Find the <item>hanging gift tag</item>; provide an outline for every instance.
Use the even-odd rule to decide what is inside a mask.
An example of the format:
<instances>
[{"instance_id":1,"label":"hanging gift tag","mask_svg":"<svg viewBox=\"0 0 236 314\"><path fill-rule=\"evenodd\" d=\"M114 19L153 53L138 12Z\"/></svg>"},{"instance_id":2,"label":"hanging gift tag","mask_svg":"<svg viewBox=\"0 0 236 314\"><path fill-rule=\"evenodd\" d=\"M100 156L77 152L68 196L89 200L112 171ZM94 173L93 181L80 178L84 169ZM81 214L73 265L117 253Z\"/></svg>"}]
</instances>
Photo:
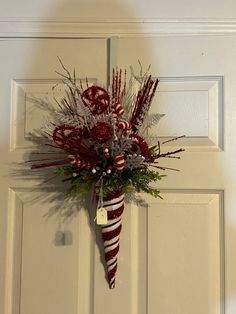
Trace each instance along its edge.
<instances>
[{"instance_id":1,"label":"hanging gift tag","mask_svg":"<svg viewBox=\"0 0 236 314\"><path fill-rule=\"evenodd\" d=\"M97 224L99 225L103 225L107 224L107 210L104 208L102 207L97 210L97 215L96 220L97 218Z\"/></svg>"}]
</instances>

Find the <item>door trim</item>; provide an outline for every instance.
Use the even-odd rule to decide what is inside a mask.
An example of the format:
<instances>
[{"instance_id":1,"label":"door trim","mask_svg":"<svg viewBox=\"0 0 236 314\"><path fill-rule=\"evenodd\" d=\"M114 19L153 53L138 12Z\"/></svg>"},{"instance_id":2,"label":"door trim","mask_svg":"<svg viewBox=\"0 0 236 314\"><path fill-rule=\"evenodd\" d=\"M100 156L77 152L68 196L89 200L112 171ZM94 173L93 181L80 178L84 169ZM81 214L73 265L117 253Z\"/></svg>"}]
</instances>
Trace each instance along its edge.
<instances>
[{"instance_id":1,"label":"door trim","mask_svg":"<svg viewBox=\"0 0 236 314\"><path fill-rule=\"evenodd\" d=\"M80 19L76 20L45 18L6 18L0 18L0 37L4 38L9 37L38 37L43 38L52 37L75 38L79 37L94 38L100 38L117 36L121 37L144 36L179 35L209 35L236 34L236 19L157 19L151 19L147 18L143 19L87 19Z\"/></svg>"}]
</instances>

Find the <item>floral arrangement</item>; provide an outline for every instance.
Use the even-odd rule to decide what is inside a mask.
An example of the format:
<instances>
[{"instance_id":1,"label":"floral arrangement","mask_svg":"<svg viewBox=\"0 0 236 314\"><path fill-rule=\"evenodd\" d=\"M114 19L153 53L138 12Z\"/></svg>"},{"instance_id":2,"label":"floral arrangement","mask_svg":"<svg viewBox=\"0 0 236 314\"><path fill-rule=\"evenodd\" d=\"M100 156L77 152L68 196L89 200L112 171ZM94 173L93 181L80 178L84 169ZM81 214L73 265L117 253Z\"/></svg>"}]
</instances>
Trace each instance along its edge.
<instances>
[{"instance_id":1,"label":"floral arrangement","mask_svg":"<svg viewBox=\"0 0 236 314\"><path fill-rule=\"evenodd\" d=\"M69 193L81 197L93 189L97 197L97 223L101 225L101 230L107 267L107 277L110 288L115 288L115 277L117 269L117 256L119 249L119 235L121 231L121 216L124 209L124 195L134 190L138 192L145 192L155 197L160 197L160 191L149 184L160 181L163 176L157 171L169 169L159 164L160 158L180 158L176 155L184 150L180 149L162 153L160 141L156 141L155 145L149 145L150 138L146 131L152 126L157 124L163 115L157 114L147 115L158 85L158 79L154 78L146 73L137 77L131 73L131 77L127 84L126 72L114 68L111 86L107 89L97 85L89 85L88 81L84 83L69 72L61 62L64 72L60 73L65 90L65 94L60 100L56 100L58 106L54 112L54 119L46 124L44 134L53 153L60 151L60 158L53 159L54 154L47 158L42 158L32 164L31 169L37 169L53 167L55 174L63 178L63 181L70 181ZM134 92L135 86L138 86L137 93Z\"/></svg>"}]
</instances>

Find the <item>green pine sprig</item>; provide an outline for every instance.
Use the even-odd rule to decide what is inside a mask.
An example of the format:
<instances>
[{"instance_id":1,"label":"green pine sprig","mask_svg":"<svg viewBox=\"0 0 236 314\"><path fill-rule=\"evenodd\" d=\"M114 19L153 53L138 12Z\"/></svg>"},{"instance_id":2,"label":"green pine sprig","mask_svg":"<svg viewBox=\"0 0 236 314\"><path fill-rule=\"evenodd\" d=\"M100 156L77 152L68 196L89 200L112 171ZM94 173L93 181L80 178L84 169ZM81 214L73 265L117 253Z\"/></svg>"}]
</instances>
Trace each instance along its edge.
<instances>
[{"instance_id":1,"label":"green pine sprig","mask_svg":"<svg viewBox=\"0 0 236 314\"><path fill-rule=\"evenodd\" d=\"M154 197L160 197L160 191L150 185L157 182L162 179L165 175L160 175L157 171L151 170L145 167L146 168L126 169L121 173L114 173L110 175L108 174L103 177L103 183L102 196L104 197L110 192L117 189L120 189L124 191L124 193L128 193L132 190L135 190L137 192L144 192L153 196ZM83 170L77 173L76 170L71 164L66 166L62 166L55 169L55 173L59 176L64 177L63 181L69 181L70 185L68 190L68 194L77 196L82 197L89 192L92 187L96 185L100 180L100 175L91 173L92 172L88 170Z\"/></svg>"}]
</instances>

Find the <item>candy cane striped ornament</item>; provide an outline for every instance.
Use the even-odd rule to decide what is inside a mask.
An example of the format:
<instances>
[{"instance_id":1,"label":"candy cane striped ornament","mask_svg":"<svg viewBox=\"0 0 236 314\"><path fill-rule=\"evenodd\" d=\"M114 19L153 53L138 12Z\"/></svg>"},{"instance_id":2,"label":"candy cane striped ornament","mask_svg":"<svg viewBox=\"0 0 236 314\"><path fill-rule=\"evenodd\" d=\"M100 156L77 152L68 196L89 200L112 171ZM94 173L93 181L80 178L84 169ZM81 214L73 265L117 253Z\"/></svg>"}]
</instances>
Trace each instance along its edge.
<instances>
[{"instance_id":1,"label":"candy cane striped ornament","mask_svg":"<svg viewBox=\"0 0 236 314\"><path fill-rule=\"evenodd\" d=\"M117 124L118 128L121 130L130 130L131 128L131 124L127 121L119 121Z\"/></svg>"},{"instance_id":2,"label":"candy cane striped ornament","mask_svg":"<svg viewBox=\"0 0 236 314\"><path fill-rule=\"evenodd\" d=\"M125 160L123 155L118 155L117 157L116 155L114 162L117 172L122 172L124 169Z\"/></svg>"},{"instance_id":3,"label":"candy cane striped ornament","mask_svg":"<svg viewBox=\"0 0 236 314\"><path fill-rule=\"evenodd\" d=\"M71 164L79 169L87 169L87 170L91 168L91 163L88 161L81 161L78 156L70 155L68 155L69 161L70 159L70 164Z\"/></svg>"},{"instance_id":4,"label":"candy cane striped ornament","mask_svg":"<svg viewBox=\"0 0 236 314\"><path fill-rule=\"evenodd\" d=\"M124 110L121 104L120 103L113 100L112 103L112 105L111 105L113 113L114 113L118 116L122 115L124 112Z\"/></svg>"},{"instance_id":5,"label":"candy cane striped ornament","mask_svg":"<svg viewBox=\"0 0 236 314\"><path fill-rule=\"evenodd\" d=\"M121 190L117 190L110 193L103 201L103 207L107 210L107 214L108 220L107 224L101 227L102 231L102 237L104 246L105 258L107 269L107 273L109 284L109 286L112 290L115 286L115 282L117 269L117 257L119 250L119 244L120 240L119 237L122 227L121 220L121 216L123 212L124 208L124 194Z\"/></svg>"}]
</instances>

